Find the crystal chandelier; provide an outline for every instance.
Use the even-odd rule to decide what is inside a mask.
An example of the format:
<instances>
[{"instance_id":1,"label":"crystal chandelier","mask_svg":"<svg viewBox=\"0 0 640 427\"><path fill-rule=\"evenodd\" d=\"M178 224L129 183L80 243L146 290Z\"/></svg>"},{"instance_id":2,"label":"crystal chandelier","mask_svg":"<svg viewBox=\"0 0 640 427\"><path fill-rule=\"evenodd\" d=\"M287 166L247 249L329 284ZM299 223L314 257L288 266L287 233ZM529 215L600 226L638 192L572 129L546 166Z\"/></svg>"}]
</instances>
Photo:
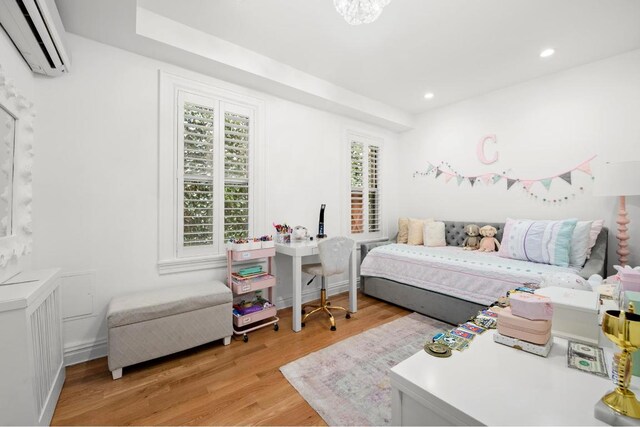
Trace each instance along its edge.
<instances>
[{"instance_id":1,"label":"crystal chandelier","mask_svg":"<svg viewBox=\"0 0 640 427\"><path fill-rule=\"evenodd\" d=\"M359 25L365 23L370 23L376 20L380 15L384 7L389 4L391 0L334 0L334 4L337 10L350 25Z\"/></svg>"}]
</instances>

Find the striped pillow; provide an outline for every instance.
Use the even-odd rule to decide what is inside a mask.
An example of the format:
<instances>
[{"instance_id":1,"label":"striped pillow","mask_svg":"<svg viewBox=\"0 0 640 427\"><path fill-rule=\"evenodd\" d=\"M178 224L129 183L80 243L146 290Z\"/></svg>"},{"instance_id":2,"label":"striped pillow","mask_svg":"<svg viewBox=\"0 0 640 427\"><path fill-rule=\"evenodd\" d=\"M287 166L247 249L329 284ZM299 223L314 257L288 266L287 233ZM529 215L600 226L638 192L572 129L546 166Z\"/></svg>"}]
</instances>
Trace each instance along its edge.
<instances>
[{"instance_id":1,"label":"striped pillow","mask_svg":"<svg viewBox=\"0 0 640 427\"><path fill-rule=\"evenodd\" d=\"M556 221L541 220L518 220L508 218L505 225L501 247L499 253L501 257L516 259L565 267L569 266L572 235L577 223L577 219L572 219Z\"/></svg>"}]
</instances>

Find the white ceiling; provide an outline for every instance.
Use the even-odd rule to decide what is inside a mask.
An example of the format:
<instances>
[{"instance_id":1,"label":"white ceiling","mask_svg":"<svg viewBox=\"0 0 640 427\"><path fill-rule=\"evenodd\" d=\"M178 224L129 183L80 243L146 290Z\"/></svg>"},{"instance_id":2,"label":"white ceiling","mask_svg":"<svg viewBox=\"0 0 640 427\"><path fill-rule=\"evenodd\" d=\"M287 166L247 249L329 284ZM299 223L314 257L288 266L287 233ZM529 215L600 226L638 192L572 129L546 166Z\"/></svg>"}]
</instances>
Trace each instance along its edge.
<instances>
[{"instance_id":1,"label":"white ceiling","mask_svg":"<svg viewBox=\"0 0 640 427\"><path fill-rule=\"evenodd\" d=\"M174 52L163 53L162 46L149 44L149 38L136 36L136 5L159 15L260 54L367 98L379 101L403 113L417 113L575 66L640 48L640 0L392 0L375 23L351 27L337 13L331 0L57 0L64 23L68 31L190 68ZM256 80L247 78L245 83L229 68L226 75L203 63L199 71L260 89ZM545 47L555 47L556 55L544 61L538 53ZM424 100L423 95L427 91L435 93L433 100ZM277 90L263 90L277 94Z\"/></svg>"},{"instance_id":2,"label":"white ceiling","mask_svg":"<svg viewBox=\"0 0 640 427\"><path fill-rule=\"evenodd\" d=\"M331 0L141 0L144 7L162 15L259 53L360 94L410 112L416 113L547 74L631 50L640 48L640 0L393 0L375 23L351 27L337 14ZM539 52L550 45L556 49L556 55L546 60L539 59ZM427 101L422 97L427 90L436 94L433 100Z\"/></svg>"}]
</instances>

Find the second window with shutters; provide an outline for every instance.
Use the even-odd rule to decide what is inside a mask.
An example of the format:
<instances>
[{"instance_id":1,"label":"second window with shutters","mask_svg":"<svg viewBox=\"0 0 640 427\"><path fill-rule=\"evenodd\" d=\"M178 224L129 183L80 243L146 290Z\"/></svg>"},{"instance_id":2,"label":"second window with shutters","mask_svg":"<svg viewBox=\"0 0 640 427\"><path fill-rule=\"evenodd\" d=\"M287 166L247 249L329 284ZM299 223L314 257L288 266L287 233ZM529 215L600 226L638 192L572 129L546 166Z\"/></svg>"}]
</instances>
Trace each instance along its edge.
<instances>
[{"instance_id":1,"label":"second window with shutters","mask_svg":"<svg viewBox=\"0 0 640 427\"><path fill-rule=\"evenodd\" d=\"M349 216L350 234L357 239L362 240L382 236L382 218L380 170L381 142L374 138L352 134L348 134L349 148L350 188L349 198L350 208Z\"/></svg>"},{"instance_id":2,"label":"second window with shutters","mask_svg":"<svg viewBox=\"0 0 640 427\"><path fill-rule=\"evenodd\" d=\"M178 257L224 253L224 243L233 238L248 238L252 231L252 171L253 109L184 91L178 94L178 161L177 168L178 190L178 237Z\"/></svg>"}]
</instances>

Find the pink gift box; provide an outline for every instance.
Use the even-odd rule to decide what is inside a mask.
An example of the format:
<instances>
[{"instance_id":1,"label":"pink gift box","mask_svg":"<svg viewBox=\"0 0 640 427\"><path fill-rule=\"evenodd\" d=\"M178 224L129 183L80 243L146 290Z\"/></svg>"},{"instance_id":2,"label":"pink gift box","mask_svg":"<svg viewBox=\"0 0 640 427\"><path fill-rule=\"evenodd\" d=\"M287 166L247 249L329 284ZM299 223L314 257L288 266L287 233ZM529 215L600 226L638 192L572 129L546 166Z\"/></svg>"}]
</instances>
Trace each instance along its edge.
<instances>
[{"instance_id":1,"label":"pink gift box","mask_svg":"<svg viewBox=\"0 0 640 427\"><path fill-rule=\"evenodd\" d=\"M522 292L511 293L509 297L509 302L511 309L513 315L531 320L551 320L553 316L553 306L550 298L546 296Z\"/></svg>"},{"instance_id":2,"label":"pink gift box","mask_svg":"<svg viewBox=\"0 0 640 427\"><path fill-rule=\"evenodd\" d=\"M640 271L629 268L619 269L619 274L621 284L624 291L629 291L640 292Z\"/></svg>"},{"instance_id":3,"label":"pink gift box","mask_svg":"<svg viewBox=\"0 0 640 427\"><path fill-rule=\"evenodd\" d=\"M498 312L498 317L497 328L499 333L505 336L515 338L539 345L545 345L549 340L551 336L551 320L531 320L521 317L515 316L508 307Z\"/></svg>"}]
</instances>

